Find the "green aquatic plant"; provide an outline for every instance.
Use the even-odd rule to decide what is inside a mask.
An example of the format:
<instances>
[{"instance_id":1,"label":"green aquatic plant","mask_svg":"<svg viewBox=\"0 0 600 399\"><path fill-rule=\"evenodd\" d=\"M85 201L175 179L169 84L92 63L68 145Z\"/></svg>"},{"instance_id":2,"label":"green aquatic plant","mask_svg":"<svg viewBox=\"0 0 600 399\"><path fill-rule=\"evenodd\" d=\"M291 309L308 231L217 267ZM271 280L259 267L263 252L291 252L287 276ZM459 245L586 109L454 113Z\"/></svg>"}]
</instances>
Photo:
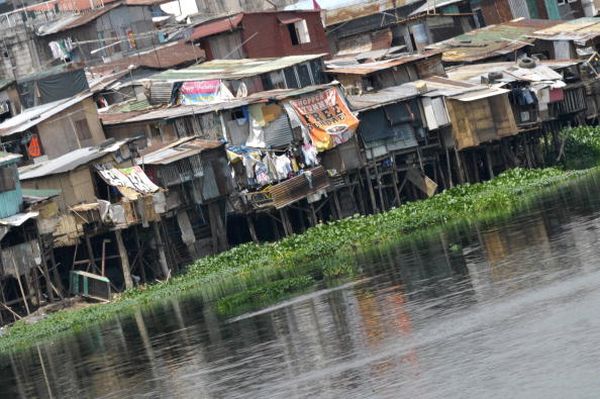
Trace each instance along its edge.
<instances>
[{"instance_id":1,"label":"green aquatic plant","mask_svg":"<svg viewBox=\"0 0 600 399\"><path fill-rule=\"evenodd\" d=\"M178 295L199 295L208 301L216 300L224 313L242 307L245 301L261 300L290 294L294 290L303 290L317 282L341 279L360 274L361 270L356 258L374 249L392 245L428 230L461 223L482 222L510 215L530 202L547 195L549 189L570 184L584 176L591 176L595 185L596 170L566 171L555 168L529 170L513 169L488 182L462 185L443 192L427 200L410 202L388 212L366 216L360 215L316 226L299 235L294 235L277 242L260 244L247 243L216 255L200 259L191 265L181 274L166 282L129 290L111 303L70 311L59 311L33 325L21 321L4 330L0 342L0 351L25 347L64 332L76 331L96 323L109 320L120 314L155 304Z\"/></svg>"},{"instance_id":2,"label":"green aquatic plant","mask_svg":"<svg viewBox=\"0 0 600 399\"><path fill-rule=\"evenodd\" d=\"M566 169L578 169L589 168L600 164L600 127L592 126L582 126L573 128L566 129L561 132L561 136L564 141L564 161Z\"/></svg>"}]
</instances>

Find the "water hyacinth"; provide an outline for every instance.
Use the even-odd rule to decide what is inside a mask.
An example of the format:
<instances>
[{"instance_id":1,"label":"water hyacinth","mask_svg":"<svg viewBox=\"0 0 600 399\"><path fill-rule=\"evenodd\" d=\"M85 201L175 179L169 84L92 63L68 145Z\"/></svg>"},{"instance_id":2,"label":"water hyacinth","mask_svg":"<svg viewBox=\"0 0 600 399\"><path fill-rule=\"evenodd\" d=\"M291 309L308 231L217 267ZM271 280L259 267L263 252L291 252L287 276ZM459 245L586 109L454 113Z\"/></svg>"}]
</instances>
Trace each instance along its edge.
<instances>
[{"instance_id":1,"label":"water hyacinth","mask_svg":"<svg viewBox=\"0 0 600 399\"><path fill-rule=\"evenodd\" d=\"M247 304L263 304L278 300L294 292L305 290L321 281L331 281L353 276L360 272L357 257L375 248L410 238L411 234L458 223L481 222L509 215L536 199L542 198L553 187L568 185L578 178L590 178L595 184L598 171L594 169L575 171L566 171L556 168L526 170L517 168L504 173L489 182L463 185L446 191L426 200L407 203L388 212L369 216L356 216L311 228L301 235L295 235L274 243L255 244L247 243L217 255L203 258L190 265L185 272L167 282L129 290L109 304L97 305L78 310L57 312L33 325L19 322L6 330L0 340L0 351L25 347L64 332L71 332L112 318L117 314L121 314L170 299L177 295L200 295L207 301L216 300L218 309L227 315L245 309Z\"/></svg>"}]
</instances>

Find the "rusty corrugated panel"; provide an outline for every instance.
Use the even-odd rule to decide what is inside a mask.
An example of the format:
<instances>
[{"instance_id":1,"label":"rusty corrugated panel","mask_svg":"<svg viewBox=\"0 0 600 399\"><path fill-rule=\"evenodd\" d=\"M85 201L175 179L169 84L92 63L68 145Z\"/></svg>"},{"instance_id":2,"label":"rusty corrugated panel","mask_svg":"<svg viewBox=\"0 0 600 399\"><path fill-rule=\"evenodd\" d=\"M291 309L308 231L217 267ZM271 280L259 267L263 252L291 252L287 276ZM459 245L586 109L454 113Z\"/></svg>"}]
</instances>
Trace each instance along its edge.
<instances>
[{"instance_id":1,"label":"rusty corrugated panel","mask_svg":"<svg viewBox=\"0 0 600 399\"><path fill-rule=\"evenodd\" d=\"M537 31L530 35L532 37L543 40L562 41L573 41L577 44L585 45L588 42L600 36L600 19L592 17L586 17L560 23L552 27Z\"/></svg>"},{"instance_id":2,"label":"rusty corrugated panel","mask_svg":"<svg viewBox=\"0 0 600 399\"><path fill-rule=\"evenodd\" d=\"M367 52L377 50L389 49L392 43L393 37L391 30L389 29L380 30L375 32L367 33L354 37L342 39L337 43L338 51L334 57L348 56L351 55L356 55Z\"/></svg>"},{"instance_id":3,"label":"rusty corrugated panel","mask_svg":"<svg viewBox=\"0 0 600 399\"><path fill-rule=\"evenodd\" d=\"M192 41L211 36L217 34L234 30L239 27L243 19L244 15L243 12L235 15L229 16L215 20L205 22L200 24L194 28L190 36L189 40Z\"/></svg>"},{"instance_id":4,"label":"rusty corrugated panel","mask_svg":"<svg viewBox=\"0 0 600 399\"><path fill-rule=\"evenodd\" d=\"M354 4L342 7L325 10L325 20L324 24L326 27L348 21L371 15L377 14L394 8L398 8L407 5L420 2L422 0L380 0L380 1L358 4Z\"/></svg>"}]
</instances>

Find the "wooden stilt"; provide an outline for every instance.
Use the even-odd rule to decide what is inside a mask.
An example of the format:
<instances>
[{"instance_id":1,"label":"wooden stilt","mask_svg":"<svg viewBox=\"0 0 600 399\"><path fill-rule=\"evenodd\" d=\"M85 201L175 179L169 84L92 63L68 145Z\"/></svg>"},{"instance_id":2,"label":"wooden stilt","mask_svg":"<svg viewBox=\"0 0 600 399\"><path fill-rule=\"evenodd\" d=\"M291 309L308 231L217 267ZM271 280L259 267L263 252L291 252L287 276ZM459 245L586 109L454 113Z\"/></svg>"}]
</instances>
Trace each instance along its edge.
<instances>
[{"instance_id":1,"label":"wooden stilt","mask_svg":"<svg viewBox=\"0 0 600 399\"><path fill-rule=\"evenodd\" d=\"M158 222L152 223L154 238L159 255L159 262L161 267L161 271L164 278L168 280L171 273L168 264L163 241L161 237L159 226Z\"/></svg>"},{"instance_id":2,"label":"wooden stilt","mask_svg":"<svg viewBox=\"0 0 600 399\"><path fill-rule=\"evenodd\" d=\"M311 218L312 219L311 221L313 226L316 226L318 223L319 222L315 208L314 203L312 203L310 204Z\"/></svg>"},{"instance_id":3,"label":"wooden stilt","mask_svg":"<svg viewBox=\"0 0 600 399\"><path fill-rule=\"evenodd\" d=\"M338 190L336 189L332 193L335 210L337 219L342 219L343 217L343 215L339 199L338 194Z\"/></svg>"},{"instance_id":4,"label":"wooden stilt","mask_svg":"<svg viewBox=\"0 0 600 399\"><path fill-rule=\"evenodd\" d=\"M52 271L51 270L53 281L54 279L54 286L58 289L59 293L60 294L58 294L61 299L63 298L64 288L58 269L58 265L55 258L53 248L50 248L49 250L51 267Z\"/></svg>"},{"instance_id":5,"label":"wooden stilt","mask_svg":"<svg viewBox=\"0 0 600 399\"><path fill-rule=\"evenodd\" d=\"M250 235L253 242L257 243L259 242L258 237L256 231L255 224L253 219L253 215L247 215L246 219L247 221L248 226Z\"/></svg>"},{"instance_id":6,"label":"wooden stilt","mask_svg":"<svg viewBox=\"0 0 600 399\"><path fill-rule=\"evenodd\" d=\"M479 164L478 160L479 156L478 152L473 152L471 153L472 163L473 173L473 177L475 182L480 182L481 180L479 169Z\"/></svg>"},{"instance_id":7,"label":"wooden stilt","mask_svg":"<svg viewBox=\"0 0 600 399\"><path fill-rule=\"evenodd\" d=\"M367 189L368 189L371 202L372 210L373 213L378 213L378 209L375 197L375 195L373 187L371 175L369 170L369 166L368 165L365 167L365 171L367 176Z\"/></svg>"},{"instance_id":8,"label":"wooden stilt","mask_svg":"<svg viewBox=\"0 0 600 399\"><path fill-rule=\"evenodd\" d=\"M392 156L392 182L396 206L400 206L401 202L401 199L398 185L399 185L397 173L398 173L395 156Z\"/></svg>"},{"instance_id":9,"label":"wooden stilt","mask_svg":"<svg viewBox=\"0 0 600 399\"><path fill-rule=\"evenodd\" d=\"M485 155L487 168L488 170L489 178L492 179L494 178L493 164L491 155L490 150L488 146L485 146Z\"/></svg>"},{"instance_id":10,"label":"wooden stilt","mask_svg":"<svg viewBox=\"0 0 600 399\"><path fill-rule=\"evenodd\" d=\"M88 234L85 234L85 239L86 249L88 253L88 258L91 266L96 270L97 268L96 261L95 263L95 258L91 242L91 240Z\"/></svg>"},{"instance_id":11,"label":"wooden stilt","mask_svg":"<svg viewBox=\"0 0 600 399\"><path fill-rule=\"evenodd\" d=\"M147 279L146 270L142 261L143 253L143 246L142 246L139 234L138 226L136 225L137 226L133 226L134 235L136 243L137 253L137 257L139 257L140 272L142 280L145 284L148 280Z\"/></svg>"},{"instance_id":12,"label":"wooden stilt","mask_svg":"<svg viewBox=\"0 0 600 399\"><path fill-rule=\"evenodd\" d=\"M216 253L221 252L227 249L228 245L227 234L222 216L221 208L219 202L213 202L207 205L208 210L211 233L213 240L213 246Z\"/></svg>"},{"instance_id":13,"label":"wooden stilt","mask_svg":"<svg viewBox=\"0 0 600 399\"><path fill-rule=\"evenodd\" d=\"M464 184L466 179L465 178L465 171L464 171L459 151L458 151L455 146L454 151L457 165L459 182L460 184Z\"/></svg>"},{"instance_id":14,"label":"wooden stilt","mask_svg":"<svg viewBox=\"0 0 600 399\"><path fill-rule=\"evenodd\" d=\"M42 238L36 228L36 235L37 241L41 256L41 268L42 274L46 283L46 291L50 302L53 302L55 299L52 284L48 267L48 263Z\"/></svg>"},{"instance_id":15,"label":"wooden stilt","mask_svg":"<svg viewBox=\"0 0 600 399\"><path fill-rule=\"evenodd\" d=\"M126 289L130 289L134 287L133 281L131 275L130 266L126 248L123 241L122 235L122 231L119 229L114 231L115 236L121 261L121 266L123 274Z\"/></svg>"},{"instance_id":16,"label":"wooden stilt","mask_svg":"<svg viewBox=\"0 0 600 399\"><path fill-rule=\"evenodd\" d=\"M15 273L19 288L20 291L22 296L24 305L26 309L27 315L30 315L30 310L25 291L21 280L20 273L17 267L14 259L12 259L13 265L13 269Z\"/></svg>"},{"instance_id":17,"label":"wooden stilt","mask_svg":"<svg viewBox=\"0 0 600 399\"><path fill-rule=\"evenodd\" d=\"M445 146L446 166L447 166L448 176L449 187L451 188L454 187L453 176L452 172L451 161L448 147Z\"/></svg>"},{"instance_id":18,"label":"wooden stilt","mask_svg":"<svg viewBox=\"0 0 600 399\"><path fill-rule=\"evenodd\" d=\"M374 163L376 181L377 183L377 188L380 201L380 207L381 211L386 209L384 196L383 193L383 189L382 185L381 176L379 172L379 169L377 165L377 162Z\"/></svg>"}]
</instances>

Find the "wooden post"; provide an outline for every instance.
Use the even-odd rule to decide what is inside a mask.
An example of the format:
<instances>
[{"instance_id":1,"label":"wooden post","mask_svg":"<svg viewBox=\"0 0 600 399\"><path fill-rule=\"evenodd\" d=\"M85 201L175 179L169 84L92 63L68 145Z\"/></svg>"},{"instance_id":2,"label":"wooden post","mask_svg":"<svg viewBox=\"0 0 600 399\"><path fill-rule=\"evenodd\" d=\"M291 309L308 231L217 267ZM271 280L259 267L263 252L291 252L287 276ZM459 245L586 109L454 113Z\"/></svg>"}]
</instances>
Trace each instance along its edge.
<instances>
[{"instance_id":1,"label":"wooden post","mask_svg":"<svg viewBox=\"0 0 600 399\"><path fill-rule=\"evenodd\" d=\"M228 248L228 243L226 230L223 221L221 217L221 211L219 202L213 202L208 205L209 221L211 230L211 234L213 239L213 244L215 252L222 252Z\"/></svg>"},{"instance_id":2,"label":"wooden post","mask_svg":"<svg viewBox=\"0 0 600 399\"><path fill-rule=\"evenodd\" d=\"M138 251L137 257L138 256L139 258L140 272L141 274L142 280L145 284L147 281L147 277L143 261L142 262L143 252L143 246L142 246L137 225L133 227L136 244L136 247Z\"/></svg>"},{"instance_id":3,"label":"wooden post","mask_svg":"<svg viewBox=\"0 0 600 399\"><path fill-rule=\"evenodd\" d=\"M38 245L40 249L42 264L42 271L44 278L46 282L46 290L49 299L52 303L55 299L49 272L47 259L45 255L45 251L43 243L38 231L37 237Z\"/></svg>"},{"instance_id":4,"label":"wooden post","mask_svg":"<svg viewBox=\"0 0 600 399\"><path fill-rule=\"evenodd\" d=\"M373 213L378 213L378 208L376 202L375 195L372 183L371 175L369 170L369 166L368 165L365 167L365 171L367 176L367 187L368 189L371 202L372 208Z\"/></svg>"},{"instance_id":5,"label":"wooden post","mask_svg":"<svg viewBox=\"0 0 600 399\"><path fill-rule=\"evenodd\" d=\"M27 314L30 315L30 310L29 306L22 282L20 277L20 273L16 265L14 258L12 259L13 265L13 269L15 273L20 291L23 298L23 302L26 309Z\"/></svg>"},{"instance_id":6,"label":"wooden post","mask_svg":"<svg viewBox=\"0 0 600 399\"><path fill-rule=\"evenodd\" d=\"M474 182L480 182L481 180L479 170L479 162L478 164L479 153L475 151L471 153L473 172L475 172L473 174Z\"/></svg>"},{"instance_id":7,"label":"wooden post","mask_svg":"<svg viewBox=\"0 0 600 399\"><path fill-rule=\"evenodd\" d=\"M380 199L380 206L381 211L386 209L385 203L381 178L377 164L377 162L374 163L375 172L375 176L377 184L379 197Z\"/></svg>"},{"instance_id":8,"label":"wooden post","mask_svg":"<svg viewBox=\"0 0 600 399\"><path fill-rule=\"evenodd\" d=\"M289 236L293 234L293 229L289 221L289 219L286 208L282 208L281 210L280 208L280 216L282 225L284 230L284 235Z\"/></svg>"},{"instance_id":9,"label":"wooden post","mask_svg":"<svg viewBox=\"0 0 600 399\"><path fill-rule=\"evenodd\" d=\"M128 256L123 240L122 235L122 231L119 229L115 231L115 235L119 253L121 260L121 264L125 285L126 289L130 289L134 286L131 274Z\"/></svg>"},{"instance_id":10,"label":"wooden post","mask_svg":"<svg viewBox=\"0 0 600 399\"><path fill-rule=\"evenodd\" d=\"M446 161L448 173L448 177L449 187L452 188L454 187L453 177L452 172L450 155L449 152L448 147L445 146L445 151Z\"/></svg>"},{"instance_id":11,"label":"wooden post","mask_svg":"<svg viewBox=\"0 0 600 399\"><path fill-rule=\"evenodd\" d=\"M164 247L164 243L161 237L159 226L158 224L159 222L152 223L154 237L159 255L159 261L161 268L162 274L165 279L169 279L171 273L169 269Z\"/></svg>"},{"instance_id":12,"label":"wooden post","mask_svg":"<svg viewBox=\"0 0 600 399\"><path fill-rule=\"evenodd\" d=\"M400 206L401 202L400 191L399 193L398 182L399 184L397 173L396 157L392 155L392 182L394 194L395 198L396 206Z\"/></svg>"},{"instance_id":13,"label":"wooden post","mask_svg":"<svg viewBox=\"0 0 600 399\"><path fill-rule=\"evenodd\" d=\"M487 145L485 148L485 155L487 168L488 170L489 178L492 179L494 178L494 174L493 167L492 159L489 147Z\"/></svg>"},{"instance_id":14,"label":"wooden post","mask_svg":"<svg viewBox=\"0 0 600 399\"><path fill-rule=\"evenodd\" d=\"M338 191L336 188L333 192L333 196L335 211L336 209L337 218L338 220L343 218L342 210L341 207L338 195Z\"/></svg>"},{"instance_id":15,"label":"wooden post","mask_svg":"<svg viewBox=\"0 0 600 399\"><path fill-rule=\"evenodd\" d=\"M465 183L465 171L463 170L463 166L461 161L461 157L458 150L454 146L454 150L458 171L458 177L460 185Z\"/></svg>"},{"instance_id":16,"label":"wooden post","mask_svg":"<svg viewBox=\"0 0 600 399\"><path fill-rule=\"evenodd\" d=\"M85 240L86 248L88 253L88 257L90 265L92 266L94 270L97 270L97 267L93 250L90 238L88 234L85 234Z\"/></svg>"},{"instance_id":17,"label":"wooden post","mask_svg":"<svg viewBox=\"0 0 600 399\"><path fill-rule=\"evenodd\" d=\"M250 235L253 242L257 243L259 242L258 237L256 231L255 224L252 215L247 215L247 217L246 217Z\"/></svg>"},{"instance_id":18,"label":"wooden post","mask_svg":"<svg viewBox=\"0 0 600 399\"><path fill-rule=\"evenodd\" d=\"M52 277L54 280L54 286L58 289L60 298L62 299L63 298L64 290L59 272L58 271L58 266L55 259L54 252L53 248L50 248L49 251L50 257L50 261L52 268Z\"/></svg>"}]
</instances>

